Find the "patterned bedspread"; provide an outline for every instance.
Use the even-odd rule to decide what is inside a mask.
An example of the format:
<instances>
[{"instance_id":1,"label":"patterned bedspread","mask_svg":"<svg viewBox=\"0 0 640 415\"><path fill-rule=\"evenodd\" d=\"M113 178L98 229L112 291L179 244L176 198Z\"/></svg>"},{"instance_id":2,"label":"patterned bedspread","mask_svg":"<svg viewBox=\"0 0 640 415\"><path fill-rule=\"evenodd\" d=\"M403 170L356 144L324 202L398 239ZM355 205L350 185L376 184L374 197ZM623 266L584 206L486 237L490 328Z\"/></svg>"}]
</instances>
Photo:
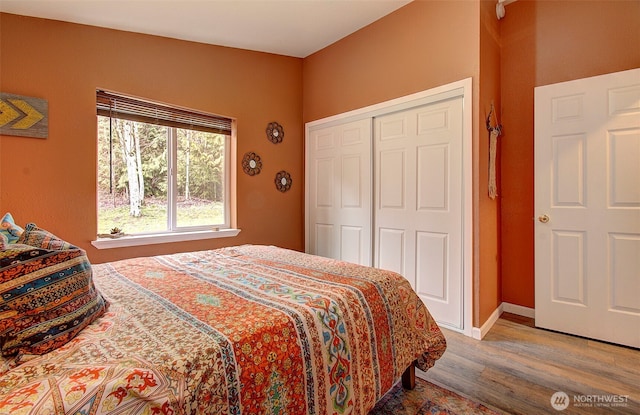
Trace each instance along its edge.
<instances>
[{"instance_id":1,"label":"patterned bedspread","mask_svg":"<svg viewBox=\"0 0 640 415\"><path fill-rule=\"evenodd\" d=\"M417 360L418 367L426 371L443 354L446 344L442 333L406 280L397 274L274 247L246 246L119 261L93 266L96 286L110 303L109 311L61 348L42 356L22 356L18 359L0 361L0 414L337 414L367 414L377 400L389 390L412 361Z\"/></svg>"}]
</instances>

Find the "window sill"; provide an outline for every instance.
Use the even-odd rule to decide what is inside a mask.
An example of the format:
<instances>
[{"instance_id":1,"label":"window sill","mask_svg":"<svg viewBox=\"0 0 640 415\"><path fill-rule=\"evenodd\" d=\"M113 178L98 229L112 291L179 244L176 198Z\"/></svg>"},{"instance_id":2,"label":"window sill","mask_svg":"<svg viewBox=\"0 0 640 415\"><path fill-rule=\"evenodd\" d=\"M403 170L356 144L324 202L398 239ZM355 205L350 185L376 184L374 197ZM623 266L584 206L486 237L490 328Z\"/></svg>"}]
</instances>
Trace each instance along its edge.
<instances>
[{"instance_id":1,"label":"window sill","mask_svg":"<svg viewBox=\"0 0 640 415\"><path fill-rule=\"evenodd\" d=\"M222 229L224 230L213 231L209 230L203 231L177 232L173 233L141 235L124 236L117 238L98 238L90 243L98 249L106 249L146 245L197 240L221 238L238 236L240 229Z\"/></svg>"}]
</instances>

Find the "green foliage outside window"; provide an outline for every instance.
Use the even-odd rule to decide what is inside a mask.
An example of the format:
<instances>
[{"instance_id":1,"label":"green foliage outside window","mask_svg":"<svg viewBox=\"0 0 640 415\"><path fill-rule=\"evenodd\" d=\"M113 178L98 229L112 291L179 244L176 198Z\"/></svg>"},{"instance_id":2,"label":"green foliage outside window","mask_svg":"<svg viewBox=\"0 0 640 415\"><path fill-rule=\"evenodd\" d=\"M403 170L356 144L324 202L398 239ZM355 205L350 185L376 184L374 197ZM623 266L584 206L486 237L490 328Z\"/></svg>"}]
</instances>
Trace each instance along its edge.
<instances>
[{"instance_id":1,"label":"green foliage outside window","mask_svg":"<svg viewBox=\"0 0 640 415\"><path fill-rule=\"evenodd\" d=\"M216 226L224 223L225 183L225 135L157 125L102 116L98 116L98 234L107 233L116 226L127 234L168 231L176 228ZM170 166L174 158L176 163L175 174L175 210L172 206ZM169 213L173 209L176 225L171 224ZM175 158L170 157L172 147L176 149Z\"/></svg>"}]
</instances>

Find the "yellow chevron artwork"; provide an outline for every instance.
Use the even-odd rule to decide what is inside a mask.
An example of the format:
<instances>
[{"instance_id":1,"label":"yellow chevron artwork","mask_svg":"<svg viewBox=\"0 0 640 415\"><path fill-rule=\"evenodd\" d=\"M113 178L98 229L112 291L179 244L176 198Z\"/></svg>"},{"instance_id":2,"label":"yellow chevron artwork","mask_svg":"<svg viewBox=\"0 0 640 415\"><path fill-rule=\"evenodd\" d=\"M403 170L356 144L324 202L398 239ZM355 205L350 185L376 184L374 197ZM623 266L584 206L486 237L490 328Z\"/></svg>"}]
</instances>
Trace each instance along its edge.
<instances>
[{"instance_id":1,"label":"yellow chevron artwork","mask_svg":"<svg viewBox=\"0 0 640 415\"><path fill-rule=\"evenodd\" d=\"M0 92L0 135L8 135L41 138L48 138L48 102L44 99L24 96Z\"/></svg>"}]
</instances>

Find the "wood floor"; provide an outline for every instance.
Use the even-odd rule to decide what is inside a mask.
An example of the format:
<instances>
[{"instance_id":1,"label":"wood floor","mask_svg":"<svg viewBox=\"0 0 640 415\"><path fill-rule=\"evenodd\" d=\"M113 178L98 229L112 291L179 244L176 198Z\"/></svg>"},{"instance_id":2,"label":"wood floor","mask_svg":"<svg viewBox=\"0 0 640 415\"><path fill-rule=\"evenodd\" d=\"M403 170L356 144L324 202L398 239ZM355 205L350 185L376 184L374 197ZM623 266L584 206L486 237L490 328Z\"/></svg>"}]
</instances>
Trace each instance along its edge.
<instances>
[{"instance_id":1,"label":"wood floor","mask_svg":"<svg viewBox=\"0 0 640 415\"><path fill-rule=\"evenodd\" d=\"M640 350L628 348L535 328L531 319L505 313L481 342L458 333L443 330L449 346L443 357L426 373L417 370L417 376L477 401L504 414L640 414ZM551 400L555 392L564 392L568 397L566 409L559 411L552 407ZM614 399L618 403L606 403Z\"/></svg>"}]
</instances>

